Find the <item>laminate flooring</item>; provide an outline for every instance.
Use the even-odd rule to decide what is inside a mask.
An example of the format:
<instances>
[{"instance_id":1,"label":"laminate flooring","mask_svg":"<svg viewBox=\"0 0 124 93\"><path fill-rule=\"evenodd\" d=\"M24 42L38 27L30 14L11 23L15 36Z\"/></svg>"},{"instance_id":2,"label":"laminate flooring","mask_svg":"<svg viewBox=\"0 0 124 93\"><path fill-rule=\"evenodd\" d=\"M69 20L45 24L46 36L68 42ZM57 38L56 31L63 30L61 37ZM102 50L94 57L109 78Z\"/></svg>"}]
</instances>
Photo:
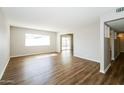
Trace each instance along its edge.
<instances>
[{"instance_id":1,"label":"laminate flooring","mask_svg":"<svg viewBox=\"0 0 124 93\"><path fill-rule=\"evenodd\" d=\"M72 53L69 51L64 51L61 53L56 53L42 54L29 56L21 57L11 58L9 63L3 76L2 80L8 80L13 81L15 85L109 85L124 84L124 55L122 52L116 61L112 63L112 65L109 69L106 74L103 74L99 72L100 68L100 64L92 61L87 60L72 56Z\"/></svg>"}]
</instances>

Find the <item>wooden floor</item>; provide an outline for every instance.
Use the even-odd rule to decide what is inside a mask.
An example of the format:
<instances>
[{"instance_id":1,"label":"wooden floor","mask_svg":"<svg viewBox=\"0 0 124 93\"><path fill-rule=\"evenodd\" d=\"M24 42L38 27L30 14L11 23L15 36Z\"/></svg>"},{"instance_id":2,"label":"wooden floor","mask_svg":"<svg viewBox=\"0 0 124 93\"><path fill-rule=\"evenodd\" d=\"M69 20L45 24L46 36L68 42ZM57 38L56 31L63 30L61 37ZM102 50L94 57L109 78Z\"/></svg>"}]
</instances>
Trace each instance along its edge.
<instances>
[{"instance_id":1,"label":"wooden floor","mask_svg":"<svg viewBox=\"0 0 124 93\"><path fill-rule=\"evenodd\" d=\"M124 54L121 54L117 60L118 61L114 62L109 70L106 74L103 74L99 72L99 64L97 63L82 59L75 57L72 56L70 52L63 52L62 54L52 53L51 54L37 55L24 57L12 58L9 63L2 79L5 80L10 80L14 82L18 85L46 85L50 84L68 85L82 84L84 85L88 84L93 85L93 84L97 85L102 84L124 84Z\"/></svg>"}]
</instances>

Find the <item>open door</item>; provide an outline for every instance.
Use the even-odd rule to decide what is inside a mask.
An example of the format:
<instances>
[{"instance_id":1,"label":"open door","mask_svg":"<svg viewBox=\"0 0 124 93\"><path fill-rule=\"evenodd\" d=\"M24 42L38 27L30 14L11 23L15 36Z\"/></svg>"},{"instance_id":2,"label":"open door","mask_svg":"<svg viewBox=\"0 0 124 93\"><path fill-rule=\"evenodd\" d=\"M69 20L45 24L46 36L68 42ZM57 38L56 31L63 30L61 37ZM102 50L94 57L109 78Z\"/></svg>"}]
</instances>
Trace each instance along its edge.
<instances>
[{"instance_id":1,"label":"open door","mask_svg":"<svg viewBox=\"0 0 124 93\"><path fill-rule=\"evenodd\" d=\"M61 35L61 46L60 49L61 47L61 52L64 51L69 51L73 53L73 34L63 34L65 35Z\"/></svg>"}]
</instances>

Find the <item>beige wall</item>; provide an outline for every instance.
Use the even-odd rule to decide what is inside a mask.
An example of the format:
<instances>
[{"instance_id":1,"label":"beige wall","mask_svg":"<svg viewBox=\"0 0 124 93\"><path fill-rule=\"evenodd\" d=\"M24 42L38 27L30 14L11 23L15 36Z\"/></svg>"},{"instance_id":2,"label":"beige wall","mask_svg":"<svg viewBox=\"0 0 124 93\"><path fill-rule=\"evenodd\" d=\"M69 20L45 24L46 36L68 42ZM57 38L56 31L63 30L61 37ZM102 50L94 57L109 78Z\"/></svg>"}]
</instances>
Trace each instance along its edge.
<instances>
[{"instance_id":1,"label":"beige wall","mask_svg":"<svg viewBox=\"0 0 124 93\"><path fill-rule=\"evenodd\" d=\"M124 33L120 33L119 35L120 41L120 51L123 52L124 52Z\"/></svg>"},{"instance_id":2,"label":"beige wall","mask_svg":"<svg viewBox=\"0 0 124 93\"><path fill-rule=\"evenodd\" d=\"M105 52L104 57L105 63L104 64L104 68L108 68L108 67L110 64L111 57L110 56L110 48L111 50L110 45L110 27L106 25L104 27L104 54Z\"/></svg>"},{"instance_id":3,"label":"beige wall","mask_svg":"<svg viewBox=\"0 0 124 93\"><path fill-rule=\"evenodd\" d=\"M21 56L28 55L43 53L56 52L56 40L57 34L56 32L52 32L37 30L24 28L16 27L12 27L10 28L11 32L10 35L11 33L11 44L10 48L11 46L10 51L11 57ZM25 46L25 34L27 33L34 34L38 34L49 35L50 37L50 46L32 46L28 47L30 46Z\"/></svg>"},{"instance_id":4,"label":"beige wall","mask_svg":"<svg viewBox=\"0 0 124 93\"><path fill-rule=\"evenodd\" d=\"M114 42L115 42L115 59L119 56L120 52L120 38L118 37L117 36Z\"/></svg>"},{"instance_id":5,"label":"beige wall","mask_svg":"<svg viewBox=\"0 0 124 93\"><path fill-rule=\"evenodd\" d=\"M7 23L3 13L2 12L0 8L0 79L1 79L5 69L9 61L10 55L10 49L9 51L10 47L10 41L9 43L10 39L10 35L9 26Z\"/></svg>"}]
</instances>

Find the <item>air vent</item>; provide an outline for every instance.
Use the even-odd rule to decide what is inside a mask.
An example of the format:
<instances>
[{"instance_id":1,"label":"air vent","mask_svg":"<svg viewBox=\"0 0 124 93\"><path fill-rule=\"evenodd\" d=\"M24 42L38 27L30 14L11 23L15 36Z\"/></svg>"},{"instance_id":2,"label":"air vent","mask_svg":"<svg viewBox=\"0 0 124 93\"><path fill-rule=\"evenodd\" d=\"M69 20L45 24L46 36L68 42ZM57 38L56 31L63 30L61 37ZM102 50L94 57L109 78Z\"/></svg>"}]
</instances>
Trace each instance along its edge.
<instances>
[{"instance_id":1,"label":"air vent","mask_svg":"<svg viewBox=\"0 0 124 93\"><path fill-rule=\"evenodd\" d=\"M120 7L122 8L118 8L117 7L116 12L119 13L124 11L124 7Z\"/></svg>"}]
</instances>

